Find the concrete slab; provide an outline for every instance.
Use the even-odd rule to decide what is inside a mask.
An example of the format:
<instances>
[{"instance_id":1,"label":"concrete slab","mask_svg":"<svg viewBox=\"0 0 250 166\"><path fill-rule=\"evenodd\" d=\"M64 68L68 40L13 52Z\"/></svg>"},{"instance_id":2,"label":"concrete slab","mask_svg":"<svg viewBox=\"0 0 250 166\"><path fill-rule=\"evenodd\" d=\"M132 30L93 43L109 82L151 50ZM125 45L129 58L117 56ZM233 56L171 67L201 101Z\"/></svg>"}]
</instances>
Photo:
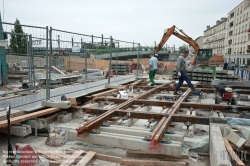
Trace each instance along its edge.
<instances>
[{"instance_id":1,"label":"concrete slab","mask_svg":"<svg viewBox=\"0 0 250 166\"><path fill-rule=\"evenodd\" d=\"M144 141L142 137L131 136L118 134L108 133L102 132L99 134L90 134L86 136L82 136L82 137L77 136L77 132L74 130L69 130L68 133L68 139L70 140L86 142L99 145L112 147L123 148L130 150L136 150L153 153L159 153L168 155L179 156L181 155L181 143L173 141L169 144L164 144L160 143L157 148L150 148L151 143L148 141Z\"/></svg>"},{"instance_id":2,"label":"concrete slab","mask_svg":"<svg viewBox=\"0 0 250 166\"><path fill-rule=\"evenodd\" d=\"M224 144L223 138L221 132L220 126L216 125L217 124L210 123L210 153L209 151L210 157L210 161L211 165L216 166L231 166L230 159Z\"/></svg>"}]
</instances>

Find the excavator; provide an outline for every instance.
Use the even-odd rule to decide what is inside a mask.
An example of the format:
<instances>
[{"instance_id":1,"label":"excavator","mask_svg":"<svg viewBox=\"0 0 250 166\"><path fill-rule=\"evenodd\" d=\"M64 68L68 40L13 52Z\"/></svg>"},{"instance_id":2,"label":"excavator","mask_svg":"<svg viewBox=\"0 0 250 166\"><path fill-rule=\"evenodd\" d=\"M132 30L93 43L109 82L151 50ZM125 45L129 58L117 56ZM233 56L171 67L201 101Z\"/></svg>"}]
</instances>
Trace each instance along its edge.
<instances>
[{"instance_id":1,"label":"excavator","mask_svg":"<svg viewBox=\"0 0 250 166\"><path fill-rule=\"evenodd\" d=\"M190 61L192 66L204 66L219 65L224 64L224 59L222 55L213 55L212 53L212 49L200 49L198 44L194 40L181 30L179 30L174 24L173 26L165 31L161 40L159 44L154 48L154 52L156 53L159 52L164 45L170 37L171 35L175 35L176 36L187 43L194 48L194 55L191 59L191 61ZM177 29L182 33L177 33L179 32L175 29Z\"/></svg>"}]
</instances>

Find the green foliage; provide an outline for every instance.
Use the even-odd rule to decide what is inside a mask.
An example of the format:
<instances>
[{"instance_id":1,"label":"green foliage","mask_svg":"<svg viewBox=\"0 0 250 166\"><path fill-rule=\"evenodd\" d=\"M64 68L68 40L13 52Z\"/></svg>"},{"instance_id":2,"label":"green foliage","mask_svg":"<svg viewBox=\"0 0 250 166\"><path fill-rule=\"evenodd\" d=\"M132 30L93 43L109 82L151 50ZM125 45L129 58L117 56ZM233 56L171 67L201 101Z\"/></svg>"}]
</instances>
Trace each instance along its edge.
<instances>
[{"instance_id":1,"label":"green foliage","mask_svg":"<svg viewBox=\"0 0 250 166\"><path fill-rule=\"evenodd\" d=\"M184 44L183 45L179 47L179 53L181 53L185 50L188 50L188 46Z\"/></svg>"},{"instance_id":2,"label":"green foliage","mask_svg":"<svg viewBox=\"0 0 250 166\"><path fill-rule=\"evenodd\" d=\"M10 40L10 44L9 46L11 50L11 52L16 53L23 54L27 54L27 47L26 36L20 35L18 35L12 34ZM20 24L20 22L17 18L15 22L14 29L12 31L13 33L24 34L25 34Z\"/></svg>"}]
</instances>

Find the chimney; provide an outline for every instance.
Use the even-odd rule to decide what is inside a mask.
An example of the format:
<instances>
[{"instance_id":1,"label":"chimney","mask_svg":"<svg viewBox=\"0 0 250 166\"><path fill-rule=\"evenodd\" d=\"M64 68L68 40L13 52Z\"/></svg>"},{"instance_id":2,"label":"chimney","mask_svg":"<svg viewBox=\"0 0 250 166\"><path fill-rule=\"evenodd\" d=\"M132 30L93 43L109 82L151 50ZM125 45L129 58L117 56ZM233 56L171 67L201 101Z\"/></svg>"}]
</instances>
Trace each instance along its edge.
<instances>
[{"instance_id":1,"label":"chimney","mask_svg":"<svg viewBox=\"0 0 250 166\"><path fill-rule=\"evenodd\" d=\"M220 21L218 19L216 22L216 25L220 23Z\"/></svg>"},{"instance_id":2,"label":"chimney","mask_svg":"<svg viewBox=\"0 0 250 166\"><path fill-rule=\"evenodd\" d=\"M210 29L210 27L211 26L207 25L207 29Z\"/></svg>"},{"instance_id":3,"label":"chimney","mask_svg":"<svg viewBox=\"0 0 250 166\"><path fill-rule=\"evenodd\" d=\"M227 18L226 17L222 17L221 20L221 22L227 20Z\"/></svg>"}]
</instances>

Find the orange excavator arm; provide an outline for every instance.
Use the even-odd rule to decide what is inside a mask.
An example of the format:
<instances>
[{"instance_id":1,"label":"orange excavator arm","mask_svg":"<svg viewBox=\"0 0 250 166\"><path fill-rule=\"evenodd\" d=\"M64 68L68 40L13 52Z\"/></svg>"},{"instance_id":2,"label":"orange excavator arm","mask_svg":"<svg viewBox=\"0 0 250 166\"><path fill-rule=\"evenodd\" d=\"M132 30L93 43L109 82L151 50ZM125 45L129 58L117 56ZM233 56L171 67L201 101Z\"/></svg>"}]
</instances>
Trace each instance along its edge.
<instances>
[{"instance_id":1,"label":"orange excavator arm","mask_svg":"<svg viewBox=\"0 0 250 166\"><path fill-rule=\"evenodd\" d=\"M159 44L155 47L154 52L156 53L160 51L160 50L164 45L170 37L172 35L174 35L182 40L186 42L193 47L195 51L194 54L193 59L192 57L191 64L194 65L195 63L196 57L199 49L200 49L198 44L190 37L181 30L178 30L183 34L178 33L175 29L176 28L174 24L171 28L167 29L167 31L165 31L161 40Z\"/></svg>"}]
</instances>

